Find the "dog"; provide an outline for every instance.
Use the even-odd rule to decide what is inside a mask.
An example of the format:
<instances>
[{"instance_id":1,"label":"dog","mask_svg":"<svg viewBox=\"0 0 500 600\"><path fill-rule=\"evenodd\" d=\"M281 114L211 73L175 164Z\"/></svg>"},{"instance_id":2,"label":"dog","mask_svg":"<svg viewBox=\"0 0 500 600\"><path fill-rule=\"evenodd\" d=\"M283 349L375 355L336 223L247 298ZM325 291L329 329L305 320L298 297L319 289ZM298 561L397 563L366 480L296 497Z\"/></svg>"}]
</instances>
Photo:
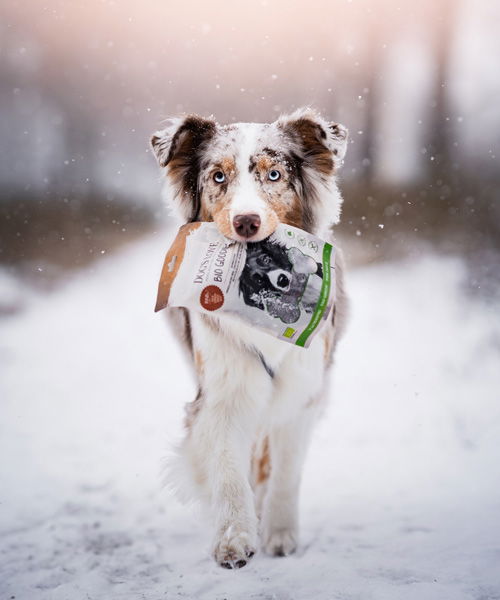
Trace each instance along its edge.
<instances>
[{"instance_id":1,"label":"dog","mask_svg":"<svg viewBox=\"0 0 500 600\"><path fill-rule=\"evenodd\" d=\"M169 309L169 319L193 369L198 390L195 399L186 405L185 436L170 472L184 498L200 498L208 508L213 522L213 557L220 566L230 569L244 567L260 547L270 555L285 556L295 552L298 542L298 499L302 468L313 427L324 406L335 347L343 331L347 309L342 252L333 238L332 226L339 222L342 199L335 179L346 152L348 133L344 126L326 121L315 111L306 107L267 124L243 123L225 125L194 115L174 118L151 137L151 147L165 176L165 193L181 224L196 221L215 222L222 235L248 245L250 259L240 293L263 308L246 288L251 271L265 275L275 290L293 283L286 280L295 262L265 241L280 223L296 226L332 243L335 248L336 295L331 317L307 349L288 344L247 325L230 315L209 315L181 308ZM263 247L278 267L269 271L259 265ZM301 276L321 277L317 269Z\"/></svg>"},{"instance_id":2,"label":"dog","mask_svg":"<svg viewBox=\"0 0 500 600\"><path fill-rule=\"evenodd\" d=\"M275 317L280 318L282 322L289 324L297 321L300 317L302 307L306 313L312 313L319 299L322 282L322 265L301 252L298 248L293 248L287 251L285 246L269 239L248 244L245 265L241 274L239 284L239 290L246 305L254 307L267 312ZM299 305L296 304L299 297Z\"/></svg>"}]
</instances>

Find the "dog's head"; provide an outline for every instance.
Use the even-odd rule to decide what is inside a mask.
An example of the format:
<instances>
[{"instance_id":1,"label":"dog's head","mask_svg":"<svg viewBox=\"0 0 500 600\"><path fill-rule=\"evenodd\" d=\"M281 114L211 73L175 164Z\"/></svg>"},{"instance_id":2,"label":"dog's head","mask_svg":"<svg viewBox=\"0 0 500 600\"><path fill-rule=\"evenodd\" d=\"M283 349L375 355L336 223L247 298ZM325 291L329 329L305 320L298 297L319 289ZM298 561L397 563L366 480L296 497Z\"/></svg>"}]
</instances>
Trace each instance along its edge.
<instances>
[{"instance_id":1,"label":"dog's head","mask_svg":"<svg viewBox=\"0 0 500 600\"><path fill-rule=\"evenodd\" d=\"M151 140L152 147L161 167L165 168L170 199L184 221L214 221L223 235L238 241L260 241L272 234L279 223L285 223L313 232L337 222L340 214L341 198L335 180L335 174L344 157L347 143L347 131L343 126L326 122L316 113L308 109L301 109L270 124L255 124L243 123L221 126L214 121L194 116L172 119L167 128L154 134Z\"/></svg>"},{"instance_id":2,"label":"dog's head","mask_svg":"<svg viewBox=\"0 0 500 600\"><path fill-rule=\"evenodd\" d=\"M239 290L243 297L245 304L264 310L273 316L278 317L285 323L295 322L300 316L300 309L297 303L303 296L310 275L315 274L322 278L320 265L296 248L288 250L281 244L274 241L264 240L264 241L248 244L245 265L239 280ZM313 304L317 301L315 297Z\"/></svg>"},{"instance_id":3,"label":"dog's head","mask_svg":"<svg viewBox=\"0 0 500 600\"><path fill-rule=\"evenodd\" d=\"M253 243L248 245L245 265L240 278L240 291L247 305L252 305L264 310L264 298L271 294L280 295L289 290L293 276L292 270L293 266L284 247L279 244L266 240L259 243Z\"/></svg>"}]
</instances>

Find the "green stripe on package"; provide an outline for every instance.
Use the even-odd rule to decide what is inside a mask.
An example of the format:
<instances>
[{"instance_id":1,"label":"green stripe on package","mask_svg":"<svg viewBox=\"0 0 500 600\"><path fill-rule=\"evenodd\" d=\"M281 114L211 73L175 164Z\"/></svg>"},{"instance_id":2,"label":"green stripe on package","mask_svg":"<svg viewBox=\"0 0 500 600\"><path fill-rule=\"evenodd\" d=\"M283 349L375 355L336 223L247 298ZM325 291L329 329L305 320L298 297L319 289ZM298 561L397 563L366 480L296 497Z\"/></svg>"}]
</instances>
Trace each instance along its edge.
<instances>
[{"instance_id":1,"label":"green stripe on package","mask_svg":"<svg viewBox=\"0 0 500 600\"><path fill-rule=\"evenodd\" d=\"M297 346L305 347L308 340L320 323L327 308L330 294L331 282L331 263L332 245L325 242L323 249L322 263L323 265L323 281L317 306L316 307L311 318L310 322L298 338L296 342Z\"/></svg>"}]
</instances>

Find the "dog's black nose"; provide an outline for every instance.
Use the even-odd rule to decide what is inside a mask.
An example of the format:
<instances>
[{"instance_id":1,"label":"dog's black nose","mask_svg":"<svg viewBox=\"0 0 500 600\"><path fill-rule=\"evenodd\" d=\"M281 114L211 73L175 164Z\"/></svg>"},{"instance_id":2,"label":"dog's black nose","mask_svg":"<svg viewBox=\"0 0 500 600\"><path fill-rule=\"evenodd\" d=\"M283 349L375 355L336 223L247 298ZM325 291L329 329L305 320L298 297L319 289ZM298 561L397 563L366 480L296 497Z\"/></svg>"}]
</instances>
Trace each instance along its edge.
<instances>
[{"instance_id":1,"label":"dog's black nose","mask_svg":"<svg viewBox=\"0 0 500 600\"><path fill-rule=\"evenodd\" d=\"M289 284L289 279L284 274L280 274L277 280L277 283L278 287L284 288L288 286Z\"/></svg>"},{"instance_id":2,"label":"dog's black nose","mask_svg":"<svg viewBox=\"0 0 500 600\"><path fill-rule=\"evenodd\" d=\"M255 214L245 214L241 215L238 215L233 218L233 226L237 234L242 237L249 238L253 236L258 232L261 222L259 215Z\"/></svg>"}]
</instances>

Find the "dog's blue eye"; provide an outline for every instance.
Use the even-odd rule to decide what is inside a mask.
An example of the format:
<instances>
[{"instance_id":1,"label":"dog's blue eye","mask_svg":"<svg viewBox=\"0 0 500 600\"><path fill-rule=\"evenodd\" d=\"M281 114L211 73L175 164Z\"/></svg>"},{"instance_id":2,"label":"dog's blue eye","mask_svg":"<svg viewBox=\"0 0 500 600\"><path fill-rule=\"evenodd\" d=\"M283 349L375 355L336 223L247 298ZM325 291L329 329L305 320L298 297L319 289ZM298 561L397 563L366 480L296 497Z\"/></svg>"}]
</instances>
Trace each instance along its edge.
<instances>
[{"instance_id":1,"label":"dog's blue eye","mask_svg":"<svg viewBox=\"0 0 500 600\"><path fill-rule=\"evenodd\" d=\"M277 169L273 169L269 171L268 175L268 179L272 181L276 181L280 179L281 175L281 174Z\"/></svg>"},{"instance_id":2,"label":"dog's blue eye","mask_svg":"<svg viewBox=\"0 0 500 600\"><path fill-rule=\"evenodd\" d=\"M225 180L225 174L221 171L216 171L213 176L213 180L217 183L223 183Z\"/></svg>"}]
</instances>

